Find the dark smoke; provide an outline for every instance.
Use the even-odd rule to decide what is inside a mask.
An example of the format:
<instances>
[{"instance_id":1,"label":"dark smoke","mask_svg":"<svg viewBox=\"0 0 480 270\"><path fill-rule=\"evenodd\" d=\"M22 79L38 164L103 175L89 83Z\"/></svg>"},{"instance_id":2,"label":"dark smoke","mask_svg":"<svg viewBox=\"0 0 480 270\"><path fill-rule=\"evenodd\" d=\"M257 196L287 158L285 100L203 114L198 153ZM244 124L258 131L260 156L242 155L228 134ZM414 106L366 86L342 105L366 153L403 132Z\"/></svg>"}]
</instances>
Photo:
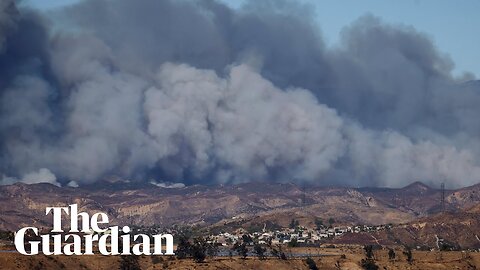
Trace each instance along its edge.
<instances>
[{"instance_id":1,"label":"dark smoke","mask_svg":"<svg viewBox=\"0 0 480 270\"><path fill-rule=\"evenodd\" d=\"M447 56L439 52L430 38L410 27L385 24L377 17L367 14L342 31L340 47L328 48L324 44L309 7L286 1L251 1L238 11L216 1L95 0L85 1L57 12L58 21L49 23L40 12L16 7L13 1L0 2L0 171L3 175L2 184L17 182L86 183L114 176L136 181L161 181L190 183L231 183L251 181L306 181L317 184L400 186L419 180L434 184L446 181L452 186L463 186L478 182L480 155L478 140L480 129L480 83L462 83L452 75L453 63Z\"/></svg>"}]
</instances>

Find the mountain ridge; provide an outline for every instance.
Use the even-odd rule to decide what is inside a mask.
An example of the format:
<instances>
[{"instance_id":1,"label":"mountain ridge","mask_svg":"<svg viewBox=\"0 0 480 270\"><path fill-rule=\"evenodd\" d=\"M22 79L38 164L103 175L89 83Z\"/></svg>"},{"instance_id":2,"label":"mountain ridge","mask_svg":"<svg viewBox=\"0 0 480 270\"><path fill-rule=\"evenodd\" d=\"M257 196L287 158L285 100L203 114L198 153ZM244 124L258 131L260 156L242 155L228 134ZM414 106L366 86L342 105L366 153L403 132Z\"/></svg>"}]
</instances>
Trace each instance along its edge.
<instances>
[{"instance_id":1,"label":"mountain ridge","mask_svg":"<svg viewBox=\"0 0 480 270\"><path fill-rule=\"evenodd\" d=\"M0 186L0 199L2 203L3 219L9 219L11 215L6 214L5 210L16 211L23 216L30 211L45 211L36 206L45 206L49 204L62 204L80 202L80 208L84 205L101 205L105 208L110 208L122 221L136 211L130 212L130 208L135 206L139 209L151 208L152 212L145 212L146 217L139 217L149 224L154 224L157 219L149 216L154 212L158 214L167 214L179 210L184 211L186 217L178 219L174 214L169 215L177 222L202 222L198 212L205 209L205 216L219 220L239 214L244 214L241 209L248 209L259 208L255 210L250 210L249 215L277 209L294 209L298 207L318 207L322 208L322 204L329 205L335 210L349 209L354 211L357 207L375 210L398 211L412 217L423 216L440 211L434 207L440 205L440 190L431 188L421 182L413 183L401 189L379 188L314 187L305 187L289 183L285 184L267 183L262 182L251 184L208 186L189 186L178 188L165 188L146 183L142 184L119 185L114 184L104 185L96 189L91 185L84 187L58 187L54 185L43 183L30 185L18 183L12 185ZM446 204L452 210L472 207L474 203L480 200L480 185L473 186L446 192ZM223 214L221 215L209 214L210 206ZM8 228L3 223L0 227Z\"/></svg>"}]
</instances>

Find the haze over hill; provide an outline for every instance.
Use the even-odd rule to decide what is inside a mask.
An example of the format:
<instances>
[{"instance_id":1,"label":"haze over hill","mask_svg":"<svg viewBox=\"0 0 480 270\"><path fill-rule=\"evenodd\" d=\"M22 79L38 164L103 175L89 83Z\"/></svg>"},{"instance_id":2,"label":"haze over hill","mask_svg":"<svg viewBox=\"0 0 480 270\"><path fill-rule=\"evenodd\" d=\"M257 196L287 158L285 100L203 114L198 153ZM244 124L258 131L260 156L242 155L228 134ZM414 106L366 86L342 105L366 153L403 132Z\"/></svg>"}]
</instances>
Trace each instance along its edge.
<instances>
[{"instance_id":1,"label":"haze over hill","mask_svg":"<svg viewBox=\"0 0 480 270\"><path fill-rule=\"evenodd\" d=\"M259 181L310 183L328 185L400 187L414 181L425 181L435 186L447 181L454 188L478 183L480 173L479 120L480 89L478 83L465 83L451 74L453 64L446 54L438 50L428 35L408 26L387 24L373 15L365 15L343 30L339 46L326 48L309 7L292 2L274 1L247 1L244 7L235 10L217 1L115 1L104 0L82 1L48 16L25 7L18 8L12 0L0 2L0 184L39 182L88 184L113 175L136 182L167 181L189 184L236 183Z\"/></svg>"}]
</instances>

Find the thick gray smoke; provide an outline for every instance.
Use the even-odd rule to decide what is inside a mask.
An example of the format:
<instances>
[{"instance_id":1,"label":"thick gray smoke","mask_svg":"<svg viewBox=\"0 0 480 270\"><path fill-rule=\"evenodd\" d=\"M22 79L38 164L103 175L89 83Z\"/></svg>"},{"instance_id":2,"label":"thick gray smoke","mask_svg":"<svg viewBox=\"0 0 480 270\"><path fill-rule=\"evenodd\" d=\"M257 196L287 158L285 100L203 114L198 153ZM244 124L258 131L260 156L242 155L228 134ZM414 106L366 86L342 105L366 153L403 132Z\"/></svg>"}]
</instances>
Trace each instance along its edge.
<instances>
[{"instance_id":1,"label":"thick gray smoke","mask_svg":"<svg viewBox=\"0 0 480 270\"><path fill-rule=\"evenodd\" d=\"M217 1L96 0L84 1L55 14L66 27L47 21L37 12L17 7L11 2L3 0L0 4L0 170L4 184L15 182L88 183L112 176L117 176L134 181L162 181L190 183L232 183L252 181L305 181L316 184L399 186L418 180L434 184L445 182L454 187L478 183L480 174L480 149L479 144L480 86L477 82L461 83L452 76L452 62L437 50L429 38L409 27L387 25L374 16L364 16L343 31L341 45L334 48L325 47L308 7L289 2L273 1L252 1L239 10L234 10Z\"/></svg>"}]
</instances>

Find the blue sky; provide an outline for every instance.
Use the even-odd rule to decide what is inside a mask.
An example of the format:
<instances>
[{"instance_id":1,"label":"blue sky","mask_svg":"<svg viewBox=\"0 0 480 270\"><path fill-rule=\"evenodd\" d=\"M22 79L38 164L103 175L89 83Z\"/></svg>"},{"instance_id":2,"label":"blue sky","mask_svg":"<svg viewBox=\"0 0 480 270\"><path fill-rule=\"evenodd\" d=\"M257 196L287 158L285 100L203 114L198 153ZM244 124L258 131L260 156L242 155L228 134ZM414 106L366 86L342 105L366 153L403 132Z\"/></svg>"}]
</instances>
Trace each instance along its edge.
<instances>
[{"instance_id":1,"label":"blue sky","mask_svg":"<svg viewBox=\"0 0 480 270\"><path fill-rule=\"evenodd\" d=\"M480 18L479 14L480 8L480 0L398 0L394 1L388 0L324 0L320 1L302 0L302 2L311 4L315 11L316 18L324 38L328 45L335 45L338 41L339 33L343 27L348 25L357 18L368 13L381 17L386 23L401 24L414 26L418 30L429 35L441 52L449 54L455 64L455 74L459 75L466 71L472 72L478 79L480 75ZM46 10L53 9L63 5L68 5L79 0L25 0L23 4ZM243 0L223 0L234 8L240 6Z\"/></svg>"}]
</instances>

